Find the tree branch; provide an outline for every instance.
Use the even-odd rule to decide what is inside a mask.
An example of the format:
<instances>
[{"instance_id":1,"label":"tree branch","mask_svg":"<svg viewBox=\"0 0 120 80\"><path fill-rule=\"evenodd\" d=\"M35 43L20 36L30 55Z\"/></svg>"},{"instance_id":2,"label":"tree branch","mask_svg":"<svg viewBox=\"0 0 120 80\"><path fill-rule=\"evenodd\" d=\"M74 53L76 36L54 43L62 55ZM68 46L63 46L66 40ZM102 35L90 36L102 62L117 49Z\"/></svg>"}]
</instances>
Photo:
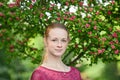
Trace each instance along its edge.
<instances>
[{"instance_id":1,"label":"tree branch","mask_svg":"<svg viewBox=\"0 0 120 80\"><path fill-rule=\"evenodd\" d=\"M79 53L79 54L74 60L69 63L70 64L68 65L73 64L80 58L84 55L84 52L83 52Z\"/></svg>"}]
</instances>

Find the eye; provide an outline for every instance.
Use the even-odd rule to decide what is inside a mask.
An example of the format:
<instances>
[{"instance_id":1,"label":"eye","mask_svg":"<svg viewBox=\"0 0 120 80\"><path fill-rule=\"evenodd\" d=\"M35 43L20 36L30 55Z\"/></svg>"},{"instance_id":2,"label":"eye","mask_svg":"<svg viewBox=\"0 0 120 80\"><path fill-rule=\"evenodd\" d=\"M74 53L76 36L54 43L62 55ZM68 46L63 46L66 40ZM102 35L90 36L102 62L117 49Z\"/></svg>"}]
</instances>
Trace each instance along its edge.
<instances>
[{"instance_id":1,"label":"eye","mask_svg":"<svg viewBox=\"0 0 120 80\"><path fill-rule=\"evenodd\" d=\"M54 42L58 40L54 39L52 41Z\"/></svg>"},{"instance_id":2,"label":"eye","mask_svg":"<svg viewBox=\"0 0 120 80\"><path fill-rule=\"evenodd\" d=\"M62 40L62 42L67 42L67 40Z\"/></svg>"}]
</instances>

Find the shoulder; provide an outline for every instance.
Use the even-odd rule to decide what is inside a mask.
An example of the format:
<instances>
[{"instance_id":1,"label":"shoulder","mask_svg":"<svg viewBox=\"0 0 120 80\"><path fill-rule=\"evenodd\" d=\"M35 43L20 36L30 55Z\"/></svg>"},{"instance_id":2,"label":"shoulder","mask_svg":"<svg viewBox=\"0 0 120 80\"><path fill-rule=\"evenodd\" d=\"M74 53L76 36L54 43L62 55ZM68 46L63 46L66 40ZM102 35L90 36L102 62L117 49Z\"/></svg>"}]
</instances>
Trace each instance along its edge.
<instances>
[{"instance_id":1,"label":"shoulder","mask_svg":"<svg viewBox=\"0 0 120 80\"><path fill-rule=\"evenodd\" d=\"M43 73L40 67L36 68L33 72L31 76L31 80L41 80L42 79L44 74Z\"/></svg>"},{"instance_id":2,"label":"shoulder","mask_svg":"<svg viewBox=\"0 0 120 80\"><path fill-rule=\"evenodd\" d=\"M80 75L80 71L75 67L72 67L71 65L71 71L69 71L73 74Z\"/></svg>"},{"instance_id":3,"label":"shoulder","mask_svg":"<svg viewBox=\"0 0 120 80\"><path fill-rule=\"evenodd\" d=\"M71 65L71 69L74 71L80 72L76 67L72 67Z\"/></svg>"},{"instance_id":4,"label":"shoulder","mask_svg":"<svg viewBox=\"0 0 120 80\"><path fill-rule=\"evenodd\" d=\"M73 72L72 71L73 75L76 75L74 76L79 79L76 80L82 80L80 72L80 70L79 70L75 67L71 67Z\"/></svg>"}]
</instances>

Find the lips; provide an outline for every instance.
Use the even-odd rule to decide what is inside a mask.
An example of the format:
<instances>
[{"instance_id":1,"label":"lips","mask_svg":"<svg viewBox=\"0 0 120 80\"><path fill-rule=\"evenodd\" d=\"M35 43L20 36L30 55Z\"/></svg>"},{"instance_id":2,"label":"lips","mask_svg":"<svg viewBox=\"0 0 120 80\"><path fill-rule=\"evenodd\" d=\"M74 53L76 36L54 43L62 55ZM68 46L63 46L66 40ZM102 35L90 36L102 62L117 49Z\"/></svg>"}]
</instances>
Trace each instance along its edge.
<instances>
[{"instance_id":1,"label":"lips","mask_svg":"<svg viewBox=\"0 0 120 80\"><path fill-rule=\"evenodd\" d=\"M55 49L56 51L61 52L63 50L61 49Z\"/></svg>"}]
</instances>

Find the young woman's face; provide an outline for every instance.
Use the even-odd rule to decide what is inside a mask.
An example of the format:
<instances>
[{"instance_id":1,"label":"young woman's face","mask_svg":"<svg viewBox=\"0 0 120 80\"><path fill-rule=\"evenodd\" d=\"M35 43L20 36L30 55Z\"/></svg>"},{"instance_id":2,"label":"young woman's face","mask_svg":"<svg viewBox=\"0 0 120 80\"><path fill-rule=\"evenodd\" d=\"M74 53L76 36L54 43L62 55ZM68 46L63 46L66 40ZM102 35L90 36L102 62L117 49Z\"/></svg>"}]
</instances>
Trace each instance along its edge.
<instances>
[{"instance_id":1,"label":"young woman's face","mask_svg":"<svg viewBox=\"0 0 120 80\"><path fill-rule=\"evenodd\" d=\"M57 28L53 28L55 29L51 29L49 33L49 37L48 35L47 39L45 43L46 43L46 48L49 54L53 55L54 56L59 57L63 55L67 47L69 41L67 32L63 29Z\"/></svg>"}]
</instances>

